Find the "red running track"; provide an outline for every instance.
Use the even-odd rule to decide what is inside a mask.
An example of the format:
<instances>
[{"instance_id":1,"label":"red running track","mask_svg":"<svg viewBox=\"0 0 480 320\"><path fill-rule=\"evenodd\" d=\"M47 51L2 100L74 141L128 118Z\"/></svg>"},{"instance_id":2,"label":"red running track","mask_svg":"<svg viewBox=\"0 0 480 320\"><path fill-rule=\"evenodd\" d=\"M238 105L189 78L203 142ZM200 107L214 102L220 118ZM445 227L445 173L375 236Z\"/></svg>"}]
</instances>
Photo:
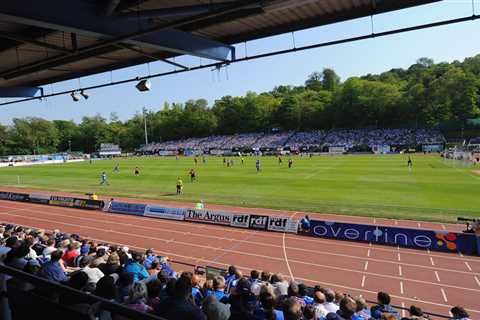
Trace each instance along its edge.
<instances>
[{"instance_id":1,"label":"red running track","mask_svg":"<svg viewBox=\"0 0 480 320\"><path fill-rule=\"evenodd\" d=\"M392 295L394 304L407 306L414 304L427 311L448 315L448 309L457 304L466 307L473 319L480 319L480 258L455 254L424 251L360 243L305 237L296 235L237 229L218 226L112 214L98 211L91 211L6 201L0 201L0 222L17 224L50 230L57 229L106 242L122 244L138 250L153 248L160 254L169 256L173 259L195 264L223 267L234 264L245 272L255 269L282 273L291 278L310 285L318 284L353 295L361 295L372 301L379 290L386 291ZM400 225L417 223L382 219L381 223ZM432 226L443 229L442 224L421 223L420 227ZM332 220L341 221L346 220L347 216L334 216ZM359 222L363 218L349 217L352 221ZM274 210L261 210L265 212L282 213ZM300 213L284 213L293 216ZM325 215L317 215L325 219Z\"/></svg>"}]
</instances>

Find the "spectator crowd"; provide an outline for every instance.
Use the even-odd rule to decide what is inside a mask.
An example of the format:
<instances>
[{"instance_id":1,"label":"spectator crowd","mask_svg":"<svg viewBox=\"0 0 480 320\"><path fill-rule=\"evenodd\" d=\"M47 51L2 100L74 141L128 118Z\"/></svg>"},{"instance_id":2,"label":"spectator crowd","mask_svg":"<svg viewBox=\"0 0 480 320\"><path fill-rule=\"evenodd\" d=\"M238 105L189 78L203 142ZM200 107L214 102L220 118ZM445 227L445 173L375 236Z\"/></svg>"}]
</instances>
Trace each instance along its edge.
<instances>
[{"instance_id":1,"label":"spectator crowd","mask_svg":"<svg viewBox=\"0 0 480 320\"><path fill-rule=\"evenodd\" d=\"M376 305L369 307L362 297L354 297L320 286L309 288L301 283L287 281L281 274L252 270L248 275L231 265L224 275L219 273L207 279L187 271L175 271L166 257L158 256L150 249L143 253L132 251L127 247L122 247L82 238L78 235L63 233L58 230L51 232L8 224L0 226L0 263L46 279L61 283L75 289L119 303L139 311L154 314L169 320L283 320L341 320L345 319L360 320L376 319L389 320L401 319L400 314L391 304L391 298L387 292L378 292ZM428 318L419 307L411 306L408 313L403 319L421 320ZM468 320L470 315L461 307L455 307L450 310L454 319ZM81 303L68 294L60 296L60 303L67 306L74 306ZM115 319L115 315L102 313L99 320ZM36 290L30 286L24 290Z\"/></svg>"},{"instance_id":2,"label":"spectator crowd","mask_svg":"<svg viewBox=\"0 0 480 320\"><path fill-rule=\"evenodd\" d=\"M152 143L141 148L139 152L150 153L157 153L162 150L166 150L175 151L181 149L189 149L204 150L217 149L221 150L242 149L271 149L286 148L295 149L317 147L342 146L348 149L358 146L366 146L370 147L379 146L406 146L430 144L443 144L445 140L442 134L438 130L420 129L355 129L349 130L337 129L306 132L292 132L292 131L272 133L248 133L232 135L218 136L212 136L204 138L190 138L185 140L173 141L167 141L159 143Z\"/></svg>"}]
</instances>

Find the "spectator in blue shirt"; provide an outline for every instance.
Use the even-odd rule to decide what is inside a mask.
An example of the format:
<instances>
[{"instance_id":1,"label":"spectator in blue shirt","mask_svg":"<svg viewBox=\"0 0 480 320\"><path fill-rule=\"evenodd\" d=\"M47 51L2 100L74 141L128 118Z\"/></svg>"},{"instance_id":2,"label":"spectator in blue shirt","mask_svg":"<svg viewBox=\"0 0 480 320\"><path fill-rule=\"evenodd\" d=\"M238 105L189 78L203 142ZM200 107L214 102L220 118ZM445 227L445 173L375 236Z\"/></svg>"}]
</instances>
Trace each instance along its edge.
<instances>
[{"instance_id":1,"label":"spectator in blue shirt","mask_svg":"<svg viewBox=\"0 0 480 320\"><path fill-rule=\"evenodd\" d=\"M299 297L303 299L306 305L314 304L314 300L313 297L309 296L308 297L307 287L305 284L301 283L298 286L298 293Z\"/></svg>"},{"instance_id":2,"label":"spectator in blue shirt","mask_svg":"<svg viewBox=\"0 0 480 320\"><path fill-rule=\"evenodd\" d=\"M260 305L255 309L254 316L255 320L284 320L283 312L275 309L276 302L274 296L270 292L264 291L261 292L259 297Z\"/></svg>"},{"instance_id":3,"label":"spectator in blue shirt","mask_svg":"<svg viewBox=\"0 0 480 320\"><path fill-rule=\"evenodd\" d=\"M42 267L38 273L38 276L45 278L45 279L60 282L67 282L68 278L59 262L63 254L62 250L58 250L51 253L51 260L45 263Z\"/></svg>"},{"instance_id":4,"label":"spectator in blue shirt","mask_svg":"<svg viewBox=\"0 0 480 320\"><path fill-rule=\"evenodd\" d=\"M310 230L311 224L310 219L308 215L305 216L305 217L301 219L300 224L301 230L299 231L303 231L305 232Z\"/></svg>"},{"instance_id":5,"label":"spectator in blue shirt","mask_svg":"<svg viewBox=\"0 0 480 320\"><path fill-rule=\"evenodd\" d=\"M125 272L132 273L134 278L134 283L145 279L149 277L148 273L143 264L143 258L141 254L136 252L132 252L132 259L129 260L125 266L124 271Z\"/></svg>"},{"instance_id":6,"label":"spectator in blue shirt","mask_svg":"<svg viewBox=\"0 0 480 320\"><path fill-rule=\"evenodd\" d=\"M146 269L150 269L151 265L154 260L157 260L157 258L154 253L153 250L154 249L147 249L145 255L146 255L145 260L143 264Z\"/></svg>"},{"instance_id":7,"label":"spectator in blue shirt","mask_svg":"<svg viewBox=\"0 0 480 320\"><path fill-rule=\"evenodd\" d=\"M191 279L192 287L192 296L195 303L198 307L200 307L204 298L204 296L200 288L200 277L197 275L192 275Z\"/></svg>"},{"instance_id":8,"label":"spectator in blue shirt","mask_svg":"<svg viewBox=\"0 0 480 320\"><path fill-rule=\"evenodd\" d=\"M224 278L225 280L225 288L228 293L231 285L231 282L235 280L237 271L236 267L232 265L228 267L228 271L227 276L226 274Z\"/></svg>"},{"instance_id":9,"label":"spectator in blue shirt","mask_svg":"<svg viewBox=\"0 0 480 320\"><path fill-rule=\"evenodd\" d=\"M391 299L388 293L384 292L378 292L377 297L377 305L373 306L371 309L371 314L373 318L377 318L378 315L380 315L380 318L383 313L387 313L391 314L397 318L399 318L399 315L397 310L396 310L390 305Z\"/></svg>"},{"instance_id":10,"label":"spectator in blue shirt","mask_svg":"<svg viewBox=\"0 0 480 320\"><path fill-rule=\"evenodd\" d=\"M206 296L211 296L211 295L215 296L218 301L225 303L228 301L228 296L225 292L225 281L223 277L219 276L215 276L213 280L213 290L211 290L207 291Z\"/></svg>"}]
</instances>

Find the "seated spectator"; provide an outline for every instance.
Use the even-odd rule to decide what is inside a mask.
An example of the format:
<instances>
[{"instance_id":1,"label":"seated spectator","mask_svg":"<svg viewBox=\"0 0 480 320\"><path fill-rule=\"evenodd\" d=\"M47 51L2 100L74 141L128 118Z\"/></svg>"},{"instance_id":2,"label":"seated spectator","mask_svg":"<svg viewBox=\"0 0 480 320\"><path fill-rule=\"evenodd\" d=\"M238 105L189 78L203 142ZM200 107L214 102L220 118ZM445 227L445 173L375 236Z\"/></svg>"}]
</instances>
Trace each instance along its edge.
<instances>
[{"instance_id":1,"label":"seated spectator","mask_svg":"<svg viewBox=\"0 0 480 320\"><path fill-rule=\"evenodd\" d=\"M397 311L390 305L391 299L388 293L384 292L378 292L377 297L377 305L373 306L371 309L371 316L376 319L380 318L382 313L386 313L391 314L398 318L398 311Z\"/></svg>"},{"instance_id":2,"label":"seated spectator","mask_svg":"<svg viewBox=\"0 0 480 320\"><path fill-rule=\"evenodd\" d=\"M270 292L265 291L260 293L259 297L260 305L256 309L254 313L255 320L284 320L283 312L275 309L276 305L276 301L274 296Z\"/></svg>"},{"instance_id":3,"label":"seated spectator","mask_svg":"<svg viewBox=\"0 0 480 320\"><path fill-rule=\"evenodd\" d=\"M205 320L206 318L199 307L190 302L189 298L191 294L191 283L188 279L180 277L175 283L173 291L173 296L170 296L160 302L155 310L156 314L169 320Z\"/></svg>"},{"instance_id":4,"label":"seated spectator","mask_svg":"<svg viewBox=\"0 0 480 320\"><path fill-rule=\"evenodd\" d=\"M450 311L453 317L450 319L461 320L470 320L470 316L469 315L464 308L459 306L454 306Z\"/></svg>"},{"instance_id":5,"label":"seated spectator","mask_svg":"<svg viewBox=\"0 0 480 320\"><path fill-rule=\"evenodd\" d=\"M302 320L302 308L298 300L293 297L289 297L291 298L286 299L283 306L283 311L284 319L287 320Z\"/></svg>"},{"instance_id":6,"label":"seated spectator","mask_svg":"<svg viewBox=\"0 0 480 320\"><path fill-rule=\"evenodd\" d=\"M335 293L334 291L330 289L326 289L324 293L325 297L325 301L326 301L323 305L324 309L329 313L335 313L339 310L339 306L338 305L334 303L335 299Z\"/></svg>"},{"instance_id":7,"label":"seated spectator","mask_svg":"<svg viewBox=\"0 0 480 320\"><path fill-rule=\"evenodd\" d=\"M356 304L356 310L355 314L353 318L356 320L367 320L371 318L371 314L366 303L365 299L364 299L360 297L355 300Z\"/></svg>"},{"instance_id":8,"label":"seated spectator","mask_svg":"<svg viewBox=\"0 0 480 320\"><path fill-rule=\"evenodd\" d=\"M72 273L67 283L67 286L80 291L88 291L87 284L88 286L88 275L82 271L78 271ZM78 296L66 291L60 297L60 303L66 305L72 305L84 303L88 303L88 300L79 300Z\"/></svg>"},{"instance_id":9,"label":"seated spectator","mask_svg":"<svg viewBox=\"0 0 480 320\"><path fill-rule=\"evenodd\" d=\"M115 281L114 277L107 275L106 275L99 280L96 285L95 290L93 293L95 295L103 298L110 301L114 301L116 300L117 290L115 285Z\"/></svg>"},{"instance_id":10,"label":"seated spectator","mask_svg":"<svg viewBox=\"0 0 480 320\"><path fill-rule=\"evenodd\" d=\"M160 280L156 279L158 280L151 281L147 283L146 282L148 298L146 303L154 310L159 303L162 296L163 298L162 291L164 287L163 283Z\"/></svg>"},{"instance_id":11,"label":"seated spectator","mask_svg":"<svg viewBox=\"0 0 480 320\"><path fill-rule=\"evenodd\" d=\"M141 254L133 251L132 255L132 259L129 259L129 260L125 266L124 269L125 272L128 272L133 274L135 283L141 280L147 279L149 275L148 274L148 273L143 265L143 258Z\"/></svg>"},{"instance_id":12,"label":"seated spectator","mask_svg":"<svg viewBox=\"0 0 480 320\"><path fill-rule=\"evenodd\" d=\"M150 277L151 276L156 276L157 273L161 270L161 266L158 260L153 260L149 265L147 271Z\"/></svg>"},{"instance_id":13,"label":"seated spectator","mask_svg":"<svg viewBox=\"0 0 480 320\"><path fill-rule=\"evenodd\" d=\"M147 249L145 253L145 258L144 265L146 269L150 269L152 262L157 259L156 255L154 253L153 249Z\"/></svg>"},{"instance_id":14,"label":"seated spectator","mask_svg":"<svg viewBox=\"0 0 480 320\"><path fill-rule=\"evenodd\" d=\"M50 258L51 253L57 250L55 247L56 241L55 243L55 239L51 238L49 238L46 243L47 247L46 246L42 252L43 258L47 259L51 259Z\"/></svg>"},{"instance_id":15,"label":"seated spectator","mask_svg":"<svg viewBox=\"0 0 480 320\"><path fill-rule=\"evenodd\" d=\"M226 303L228 300L228 296L225 292L225 281L223 277L219 276L215 276L213 280L213 290L209 290L205 293L207 297L211 295L215 296L218 301L221 302Z\"/></svg>"},{"instance_id":16,"label":"seated spectator","mask_svg":"<svg viewBox=\"0 0 480 320\"><path fill-rule=\"evenodd\" d=\"M29 249L29 253L24 257L27 259L37 259L38 256L36 252L33 248L37 240L36 239L33 235L34 234L36 234L32 231L31 230L32 235L29 235L25 237L25 243Z\"/></svg>"},{"instance_id":17,"label":"seated spectator","mask_svg":"<svg viewBox=\"0 0 480 320\"><path fill-rule=\"evenodd\" d=\"M28 261L25 257L29 254L30 250L30 249L27 243L21 241L20 245L13 248L7 253L5 258L4 261L5 265L18 269L23 270L27 264Z\"/></svg>"},{"instance_id":18,"label":"seated spectator","mask_svg":"<svg viewBox=\"0 0 480 320\"><path fill-rule=\"evenodd\" d=\"M335 313L342 319L349 320L351 320L356 311L356 305L354 301L350 298L348 297L344 297L340 302L339 310ZM328 320L329 316L327 313L327 318Z\"/></svg>"},{"instance_id":19,"label":"seated spectator","mask_svg":"<svg viewBox=\"0 0 480 320\"><path fill-rule=\"evenodd\" d=\"M63 251L57 250L51 253L51 259L43 265L38 273L38 276L42 277L48 280L60 282L64 282L68 280L68 278L64 271L63 267L60 263L61 258L63 255Z\"/></svg>"},{"instance_id":20,"label":"seated spectator","mask_svg":"<svg viewBox=\"0 0 480 320\"><path fill-rule=\"evenodd\" d=\"M105 273L103 274L108 274L119 273L121 269L120 257L116 251L113 251L109 256L105 265L104 264L101 270Z\"/></svg>"},{"instance_id":21,"label":"seated spectator","mask_svg":"<svg viewBox=\"0 0 480 320\"><path fill-rule=\"evenodd\" d=\"M134 281L134 277L133 273L127 272L122 272L119 276L118 283L117 300L119 303L123 303L127 298L131 289L132 288L133 288Z\"/></svg>"},{"instance_id":22,"label":"seated spectator","mask_svg":"<svg viewBox=\"0 0 480 320\"><path fill-rule=\"evenodd\" d=\"M0 246L0 262L1 262L5 259L7 254L12 248L16 247L21 244L16 236L11 236L6 239L5 244L4 246Z\"/></svg>"},{"instance_id":23,"label":"seated spectator","mask_svg":"<svg viewBox=\"0 0 480 320\"><path fill-rule=\"evenodd\" d=\"M98 268L96 267L92 267L91 264L93 260L93 257L87 256L81 260L79 266L81 271L85 272L87 274L88 278L88 282L92 289L92 290L95 289L96 284L104 275L102 271Z\"/></svg>"},{"instance_id":24,"label":"seated spectator","mask_svg":"<svg viewBox=\"0 0 480 320\"><path fill-rule=\"evenodd\" d=\"M427 320L428 318L429 317L425 317L421 308L411 305L409 309L409 317L403 317L402 320Z\"/></svg>"},{"instance_id":25,"label":"seated spectator","mask_svg":"<svg viewBox=\"0 0 480 320\"><path fill-rule=\"evenodd\" d=\"M74 265L74 259L78 256L80 255L78 242L73 242L68 245L67 250L62 257L62 259L64 262L66 266L73 267Z\"/></svg>"},{"instance_id":26,"label":"seated spectator","mask_svg":"<svg viewBox=\"0 0 480 320\"><path fill-rule=\"evenodd\" d=\"M224 304L220 302L213 296L209 296L203 301L202 308L203 313L206 315L207 320L229 320L231 314L229 306Z\"/></svg>"},{"instance_id":27,"label":"seated spectator","mask_svg":"<svg viewBox=\"0 0 480 320\"><path fill-rule=\"evenodd\" d=\"M136 282L130 291L127 299L125 303L129 307L139 311L150 313L154 310L146 303L148 298L148 294L146 285L142 282Z\"/></svg>"},{"instance_id":28,"label":"seated spectator","mask_svg":"<svg viewBox=\"0 0 480 320\"><path fill-rule=\"evenodd\" d=\"M177 276L175 271L174 270L171 266L169 262L169 258L167 257L159 257L158 256L161 268L161 269L167 273L168 273L169 277L175 277Z\"/></svg>"},{"instance_id":29,"label":"seated spectator","mask_svg":"<svg viewBox=\"0 0 480 320\"><path fill-rule=\"evenodd\" d=\"M97 248L96 253L91 262L91 267L96 268L100 266L101 265L106 263L108 258L106 249L102 247L98 247L100 248Z\"/></svg>"}]
</instances>

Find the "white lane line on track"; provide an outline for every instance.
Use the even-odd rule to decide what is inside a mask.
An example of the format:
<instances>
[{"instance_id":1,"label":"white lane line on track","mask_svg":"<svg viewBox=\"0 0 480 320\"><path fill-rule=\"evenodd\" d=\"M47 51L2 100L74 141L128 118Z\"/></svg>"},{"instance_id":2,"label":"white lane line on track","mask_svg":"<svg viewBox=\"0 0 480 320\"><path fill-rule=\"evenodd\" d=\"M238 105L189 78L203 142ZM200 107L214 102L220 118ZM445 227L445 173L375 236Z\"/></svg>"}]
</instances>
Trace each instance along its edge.
<instances>
[{"instance_id":1,"label":"white lane line on track","mask_svg":"<svg viewBox=\"0 0 480 320\"><path fill-rule=\"evenodd\" d=\"M472 269L468 262L464 261L466 262L464 262L466 266L469 271L472 271Z\"/></svg>"},{"instance_id":2,"label":"white lane line on track","mask_svg":"<svg viewBox=\"0 0 480 320\"><path fill-rule=\"evenodd\" d=\"M444 302L448 302L448 301L445 290L442 288L440 288L442 295L442 296L444 300Z\"/></svg>"},{"instance_id":3,"label":"white lane line on track","mask_svg":"<svg viewBox=\"0 0 480 320\"><path fill-rule=\"evenodd\" d=\"M367 257L370 257L371 251L371 249L368 249L367 253Z\"/></svg>"},{"instance_id":4,"label":"white lane line on track","mask_svg":"<svg viewBox=\"0 0 480 320\"><path fill-rule=\"evenodd\" d=\"M361 284L362 289L365 285L366 275L363 275L361 283Z\"/></svg>"},{"instance_id":5,"label":"white lane line on track","mask_svg":"<svg viewBox=\"0 0 480 320\"><path fill-rule=\"evenodd\" d=\"M52 211L71 212L76 212L79 210L63 207L49 207L49 211L43 211L38 209L46 206L40 205L22 203L21 205L28 209L20 209L21 211L34 212L42 212L51 215L66 217L70 217L70 215L52 213ZM163 225L169 225L178 226L179 222L175 222L166 220L162 220L145 217L122 215L117 215L120 220L120 218L124 221L134 222L143 221L151 223L156 222ZM337 240L316 238L309 239L307 238L302 238L301 240L306 242L323 243L321 244L331 245L334 241L336 246L358 248L364 248L364 245L354 244L350 244L346 242L338 242ZM220 226L215 226L203 225L195 227L201 229L219 231ZM431 255L434 257L451 260L460 260L464 261L465 259L456 258L452 256L440 255ZM404 253L422 256L428 255L418 251L412 250ZM391 252L394 250L388 249L388 246L383 247L379 246L375 249L385 252ZM3 202L0 199L0 208L18 209L18 207L5 206ZM262 237L273 238L278 238L275 235L267 233L261 235ZM79 217L74 217L83 220L91 220L98 223L98 220ZM229 232L236 233L246 233L243 231L233 229ZM163 230L175 232L171 229L151 228L150 229ZM289 239L300 240L297 236L288 236ZM211 236L196 234L198 236L214 238ZM136 225L140 228L148 228L150 227ZM386 260L382 262L393 263L395 262ZM108 223L123 224L110 221L106 222ZM425 267L427 266L416 265L412 266ZM258 245L266 245L260 242L259 241ZM93 216L95 212L88 212ZM131 224L122 223L125 225L131 226ZM350 256L353 258L358 258L360 257ZM370 242L368 246L373 246ZM104 212L101 216L105 216ZM297 250L301 250L300 248L296 248ZM326 253L335 255L334 253ZM449 270L455 272L459 271Z\"/></svg>"},{"instance_id":6,"label":"white lane line on track","mask_svg":"<svg viewBox=\"0 0 480 320\"><path fill-rule=\"evenodd\" d=\"M398 225L398 220L394 220L394 224L397 225Z\"/></svg>"},{"instance_id":7,"label":"white lane line on track","mask_svg":"<svg viewBox=\"0 0 480 320\"><path fill-rule=\"evenodd\" d=\"M435 265L434 261L432 257L430 257L430 261L432 266L436 266Z\"/></svg>"},{"instance_id":8,"label":"white lane line on track","mask_svg":"<svg viewBox=\"0 0 480 320\"><path fill-rule=\"evenodd\" d=\"M420 222L417 222L418 229L419 228L421 228L421 226Z\"/></svg>"},{"instance_id":9,"label":"white lane line on track","mask_svg":"<svg viewBox=\"0 0 480 320\"><path fill-rule=\"evenodd\" d=\"M403 296L404 292L404 288L403 283L404 282L400 281L400 292Z\"/></svg>"},{"instance_id":10,"label":"white lane line on track","mask_svg":"<svg viewBox=\"0 0 480 320\"><path fill-rule=\"evenodd\" d=\"M368 265L368 261L366 261L364 267L364 271L367 271Z\"/></svg>"},{"instance_id":11,"label":"white lane line on track","mask_svg":"<svg viewBox=\"0 0 480 320\"><path fill-rule=\"evenodd\" d=\"M460 252L458 252L459 256L463 258L465 256L461 253L463 252L458 251Z\"/></svg>"},{"instance_id":12,"label":"white lane line on track","mask_svg":"<svg viewBox=\"0 0 480 320\"><path fill-rule=\"evenodd\" d=\"M355 273L364 273L356 269L352 269L335 266L312 263L301 260L295 260L289 259L289 263L291 262L309 266L318 267ZM217 249L229 253L237 254L246 256L257 257L278 261L286 261L282 258L242 251L219 248ZM27 218L33 220L45 221L50 224L55 223L78 228L90 229L105 232L104 228L100 228L89 226L75 224L34 217ZM166 239L138 234L116 231L112 230L111 233L123 235L157 241L168 241L171 239ZM180 241L173 241L179 245L184 245L190 247L196 247L204 249L206 248L211 249L211 247L190 242ZM399 277L371 272L367 272L367 274L383 278L396 279L400 279ZM450 285L443 285L445 286L462 290L480 292L480 289L475 289ZM420 283L439 285L436 283L422 280L402 278L404 280ZM15 224L19 222L11 222ZM11 215L15 217L17 215Z\"/></svg>"},{"instance_id":13,"label":"white lane line on track","mask_svg":"<svg viewBox=\"0 0 480 320\"><path fill-rule=\"evenodd\" d=\"M401 257L399 252L397 255L397 260L400 261L401 261Z\"/></svg>"},{"instance_id":14,"label":"white lane line on track","mask_svg":"<svg viewBox=\"0 0 480 320\"><path fill-rule=\"evenodd\" d=\"M399 276L403 277L401 276L403 276L402 272L402 268L399 264L398 268Z\"/></svg>"},{"instance_id":15,"label":"white lane line on track","mask_svg":"<svg viewBox=\"0 0 480 320\"><path fill-rule=\"evenodd\" d=\"M478 285L479 287L480 285L480 281L478 277L476 276L474 276L475 280Z\"/></svg>"},{"instance_id":16,"label":"white lane line on track","mask_svg":"<svg viewBox=\"0 0 480 320\"><path fill-rule=\"evenodd\" d=\"M371 294L377 294L377 291L375 291L353 287L322 281L303 278L298 277L297 280L313 283L322 284L328 286L341 288L353 291L359 291ZM452 305L446 305L446 304L418 299L414 297L413 298L407 297L403 297L393 294L390 296L394 298L409 300L412 304L417 303L423 303L431 305L449 308L449 309L453 307ZM98 242L115 244L121 246L127 246L131 248L139 249L144 251L148 248L136 246L128 243L123 243L102 239L101 239L84 234L85 237L94 240ZM170 257L178 257L197 261L201 261L207 263L212 263L212 261L201 258L194 257L190 256L186 256L175 253L159 250L156 251ZM258 268L246 266L242 266L238 265L238 268L243 270L250 271ZM478 313L480 314L480 310L466 308L467 311ZM221 265L225 267L229 266L230 264L219 262L213 264ZM22 226L30 228L38 228L38 226L29 225L21 224ZM43 229L47 231L52 231L52 229ZM17 222L9 222L15 224L20 224Z\"/></svg>"},{"instance_id":17,"label":"white lane line on track","mask_svg":"<svg viewBox=\"0 0 480 320\"><path fill-rule=\"evenodd\" d=\"M441 224L441 228L444 230L446 230L446 228L444 224Z\"/></svg>"},{"instance_id":18,"label":"white lane line on track","mask_svg":"<svg viewBox=\"0 0 480 320\"><path fill-rule=\"evenodd\" d=\"M286 233L284 231L282 238L282 243L284 259L289 273L292 281L295 281L295 279L289 263L289 262L286 249L285 240ZM298 212L294 212L290 217L291 218L293 218L297 213Z\"/></svg>"},{"instance_id":19,"label":"white lane line on track","mask_svg":"<svg viewBox=\"0 0 480 320\"><path fill-rule=\"evenodd\" d=\"M437 271L434 271L434 272L437 282L441 282L439 275Z\"/></svg>"}]
</instances>

